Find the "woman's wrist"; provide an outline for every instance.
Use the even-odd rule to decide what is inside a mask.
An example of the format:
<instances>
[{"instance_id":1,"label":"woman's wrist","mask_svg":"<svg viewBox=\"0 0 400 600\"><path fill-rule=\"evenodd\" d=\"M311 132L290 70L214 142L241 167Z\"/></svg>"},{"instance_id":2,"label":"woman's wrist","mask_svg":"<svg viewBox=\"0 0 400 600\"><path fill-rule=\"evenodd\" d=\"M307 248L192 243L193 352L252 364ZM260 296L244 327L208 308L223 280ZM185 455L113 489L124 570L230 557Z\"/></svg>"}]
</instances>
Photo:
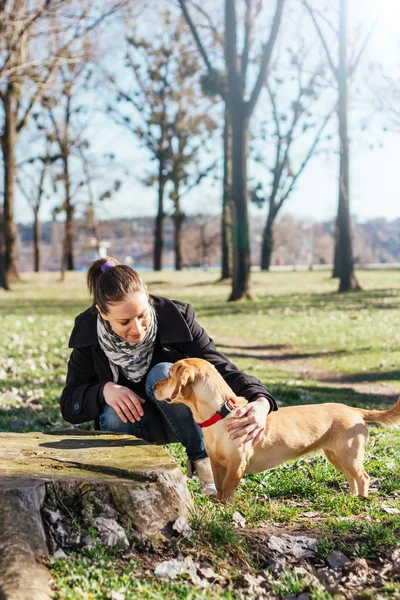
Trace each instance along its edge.
<instances>
[{"instance_id":1,"label":"woman's wrist","mask_svg":"<svg viewBox=\"0 0 400 600\"><path fill-rule=\"evenodd\" d=\"M272 409L271 404L267 398L262 396L260 396L253 401L264 405L266 409L266 415L268 415L271 411Z\"/></svg>"}]
</instances>

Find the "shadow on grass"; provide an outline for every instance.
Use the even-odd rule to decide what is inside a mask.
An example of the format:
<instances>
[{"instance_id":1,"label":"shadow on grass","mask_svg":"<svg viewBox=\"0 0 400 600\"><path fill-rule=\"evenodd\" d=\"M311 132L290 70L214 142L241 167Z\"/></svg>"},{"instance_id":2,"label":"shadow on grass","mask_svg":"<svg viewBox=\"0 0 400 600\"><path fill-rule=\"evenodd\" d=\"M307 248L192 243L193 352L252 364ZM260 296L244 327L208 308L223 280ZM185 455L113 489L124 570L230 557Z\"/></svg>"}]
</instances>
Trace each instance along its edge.
<instances>
[{"instance_id":1,"label":"shadow on grass","mask_svg":"<svg viewBox=\"0 0 400 600\"><path fill-rule=\"evenodd\" d=\"M323 381L328 382L356 383L365 382L381 382L382 380L399 381L399 393L400 391L400 370L396 370L388 371L382 371L371 373L366 372L358 373L351 375L343 375L337 376L330 378L328 377L324 377Z\"/></svg>"},{"instance_id":2,"label":"shadow on grass","mask_svg":"<svg viewBox=\"0 0 400 600\"><path fill-rule=\"evenodd\" d=\"M312 358L314 359L322 357L337 356L352 354L353 353L342 350L335 350L337 351L321 352L312 352L286 353L277 355L275 354L253 354L246 352L244 353L227 351L226 354L231 358L241 358L256 359L261 361L264 360L279 362L287 360L291 360ZM272 347L265 346L265 350L272 349ZM223 344L219 344L220 347L228 347ZM247 350L247 347L243 348ZM264 347L260 347L261 350Z\"/></svg>"},{"instance_id":3,"label":"shadow on grass","mask_svg":"<svg viewBox=\"0 0 400 600\"><path fill-rule=\"evenodd\" d=\"M76 315L86 310L89 305L87 301L79 301L60 299L45 300L41 298L37 299L19 299L11 298L9 303L4 302L0 308L0 316L7 316L11 315L22 316L26 316L30 312L36 316L60 316L64 318L71 318L71 315Z\"/></svg>"},{"instance_id":4,"label":"shadow on grass","mask_svg":"<svg viewBox=\"0 0 400 600\"><path fill-rule=\"evenodd\" d=\"M385 310L398 309L398 305L395 301L388 303L383 301L392 298L397 301L399 295L398 291L390 288L370 291L350 292L340 296L336 293L300 294L289 294L263 297L259 296L256 302L246 301L239 303L233 303L223 302L204 305L198 302L197 306L203 316L211 317L244 314L253 316L262 309L269 310L286 310L290 309L290 314L302 313L311 309L345 311L352 312L365 309L372 310L381 309Z\"/></svg>"}]
</instances>

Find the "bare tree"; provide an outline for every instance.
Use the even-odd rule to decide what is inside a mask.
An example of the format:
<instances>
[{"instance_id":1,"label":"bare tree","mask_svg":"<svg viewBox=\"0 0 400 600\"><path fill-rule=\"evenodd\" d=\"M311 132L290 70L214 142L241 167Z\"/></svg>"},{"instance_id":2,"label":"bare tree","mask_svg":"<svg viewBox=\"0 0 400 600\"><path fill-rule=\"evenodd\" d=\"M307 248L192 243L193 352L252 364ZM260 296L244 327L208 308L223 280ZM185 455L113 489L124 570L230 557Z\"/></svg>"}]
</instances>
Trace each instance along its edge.
<instances>
[{"instance_id":1,"label":"bare tree","mask_svg":"<svg viewBox=\"0 0 400 600\"><path fill-rule=\"evenodd\" d=\"M245 297L250 297L250 252L247 186L247 142L249 122L257 103L266 78L282 16L284 0L277 0L271 28L259 54L252 47L256 20L262 10L262 3L251 0L246 0L245 5L244 29L242 36L237 23L238 2L234 0L225 0L225 23L224 30L225 64L222 74L212 61L210 55L202 41L199 30L190 14L187 0L179 0L180 7L191 30L200 54L211 78L215 81L215 85L226 104L232 130L232 223L233 245L233 271L231 300L239 300ZM256 73L255 81L249 90L248 75L250 60ZM243 39L242 51L238 53L239 38Z\"/></svg>"},{"instance_id":2,"label":"bare tree","mask_svg":"<svg viewBox=\"0 0 400 600\"><path fill-rule=\"evenodd\" d=\"M272 176L266 192L260 180L251 192L251 200L259 206L267 205L267 215L263 235L260 262L262 270L269 270L273 248L273 233L276 217L284 204L292 194L298 181L310 160L315 154L324 131L336 107L321 115L318 105L326 85L324 78L324 63L312 64L310 54L310 48L303 39L297 46L288 48L286 54L289 64L286 63L286 57L281 57L270 74L266 87L270 103L271 117L266 121L257 124L257 132L254 136L253 143L256 150L254 158L258 166L264 165ZM275 154L265 151L266 140L274 140ZM274 132L269 131L270 120L273 124Z\"/></svg>"},{"instance_id":3,"label":"bare tree","mask_svg":"<svg viewBox=\"0 0 400 600\"><path fill-rule=\"evenodd\" d=\"M92 55L86 55L85 59L79 64L66 64L60 67L57 78L58 90L44 96L42 103L47 119L46 133L47 139L53 146L53 153L62 167L54 179L55 184L62 183L64 197L62 203L56 209L55 214L65 213L65 225L61 269L63 277L65 270L74 270L74 234L73 225L76 201L76 197L83 185L81 170L80 168L78 178L72 174L74 157L80 158L84 148L88 148L88 142L86 138L88 124L87 119L83 116L85 111L79 96L90 78L91 72L88 68L88 63L91 59Z\"/></svg>"},{"instance_id":4,"label":"bare tree","mask_svg":"<svg viewBox=\"0 0 400 600\"><path fill-rule=\"evenodd\" d=\"M167 184L171 180L173 188L170 197L174 204L176 267L181 268L181 253L180 249L181 229L184 217L181 207L181 198L210 171L210 165L200 166L199 157L205 142L217 126L208 113L206 101L202 98L198 74L199 68L197 56L192 52L181 20L174 21L167 12L163 17L163 30L155 33L151 41L130 34L127 39L126 66L133 77L133 83L128 85L109 77L117 93L118 107L110 104L108 111L116 121L135 135L149 151L157 166L157 171L142 179L147 186L157 184L158 196L158 205L155 223L153 260L154 270L162 270L163 229L166 212L164 204L164 197Z\"/></svg>"},{"instance_id":5,"label":"bare tree","mask_svg":"<svg viewBox=\"0 0 400 600\"><path fill-rule=\"evenodd\" d=\"M347 56L348 45L347 22L347 5L346 0L339 0L339 22L337 27L328 20L326 14L319 11L307 0L301 0L308 11L319 37L333 75L336 81L338 93L338 125L340 146L339 151L340 158L339 175L339 190L338 211L336 224L335 257L335 264L339 266L339 274L340 280L339 291L343 292L360 289L354 270L350 211L349 164L348 111L348 90L349 82L355 71L366 48L374 28L374 24L361 42L358 49L354 51L351 64ZM336 64L331 51L329 42L332 32L337 41L338 49L338 60ZM329 31L324 33L323 27L327 22Z\"/></svg>"},{"instance_id":6,"label":"bare tree","mask_svg":"<svg viewBox=\"0 0 400 600\"><path fill-rule=\"evenodd\" d=\"M27 201L33 212L34 219L33 226L34 261L33 268L35 272L41 271L41 223L39 218L39 214L43 198L46 192L45 187L46 176L53 161L48 151L44 156L31 159L18 167L18 172L17 179L18 185L23 195ZM25 168L29 165L29 169ZM39 163L39 168L36 163Z\"/></svg>"},{"instance_id":7,"label":"bare tree","mask_svg":"<svg viewBox=\"0 0 400 600\"><path fill-rule=\"evenodd\" d=\"M0 104L3 121L0 139L4 164L4 204L3 209L4 219L2 232L5 249L4 257L6 272L5 277L19 278L15 246L16 236L16 228L14 216L14 190L16 175L15 151L19 135L27 125L33 109L52 85L54 77L59 67L67 61L80 61L79 54L71 54L74 44L89 32L93 30L118 8L114 3L103 11L98 11L94 0L85 0L79 4L70 0L34 0L28 3L21 0L11 0L3 3L0 15Z\"/></svg>"}]
</instances>

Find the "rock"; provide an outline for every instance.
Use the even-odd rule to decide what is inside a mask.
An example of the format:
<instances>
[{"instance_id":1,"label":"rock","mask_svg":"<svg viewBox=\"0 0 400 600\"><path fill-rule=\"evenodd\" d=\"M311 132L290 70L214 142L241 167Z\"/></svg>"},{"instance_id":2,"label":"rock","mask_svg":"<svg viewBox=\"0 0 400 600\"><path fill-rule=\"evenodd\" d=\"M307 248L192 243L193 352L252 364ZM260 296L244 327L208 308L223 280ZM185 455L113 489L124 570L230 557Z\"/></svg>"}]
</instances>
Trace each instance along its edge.
<instances>
[{"instance_id":1,"label":"rock","mask_svg":"<svg viewBox=\"0 0 400 600\"><path fill-rule=\"evenodd\" d=\"M97 517L94 522L94 526L99 532L100 537L102 542L109 546L114 546L120 543L128 548L129 544L126 534L124 530L114 519L110 519L103 517Z\"/></svg>"},{"instance_id":2,"label":"rock","mask_svg":"<svg viewBox=\"0 0 400 600\"><path fill-rule=\"evenodd\" d=\"M336 584L338 576L338 573L334 573L334 572L326 568L321 568L317 570L316 574L317 578L320 582L322 584L326 587L330 587L335 584Z\"/></svg>"},{"instance_id":3,"label":"rock","mask_svg":"<svg viewBox=\"0 0 400 600\"><path fill-rule=\"evenodd\" d=\"M314 538L309 538L305 536L294 536L287 534L283 534L279 536L271 535L268 541L268 548L286 556L291 555L294 559L299 560L309 557L315 556L315 546L318 541Z\"/></svg>"},{"instance_id":4,"label":"rock","mask_svg":"<svg viewBox=\"0 0 400 600\"><path fill-rule=\"evenodd\" d=\"M172 529L177 533L183 536L184 537L190 537L192 536L194 532L187 522L186 518L184 516L180 516L172 525Z\"/></svg>"},{"instance_id":5,"label":"rock","mask_svg":"<svg viewBox=\"0 0 400 600\"><path fill-rule=\"evenodd\" d=\"M53 555L52 558L56 560L64 560L68 559L68 555L61 549L63 548L59 548Z\"/></svg>"},{"instance_id":6,"label":"rock","mask_svg":"<svg viewBox=\"0 0 400 600\"><path fill-rule=\"evenodd\" d=\"M232 516L232 521L235 527L238 527L243 528L246 526L246 522L245 519L241 513L237 511L235 511Z\"/></svg>"},{"instance_id":7,"label":"rock","mask_svg":"<svg viewBox=\"0 0 400 600\"><path fill-rule=\"evenodd\" d=\"M343 566L345 564L351 562L349 558L339 551L334 551L327 556L327 561L330 567L333 568L339 568Z\"/></svg>"},{"instance_id":8,"label":"rock","mask_svg":"<svg viewBox=\"0 0 400 600\"><path fill-rule=\"evenodd\" d=\"M193 584L203 587L208 587L209 583L208 581L199 577L197 571L198 566L193 560L191 556L186 556L183 560L177 559L168 560L158 564L155 569L155 575L171 579L174 579L179 576L184 574L188 574Z\"/></svg>"}]
</instances>

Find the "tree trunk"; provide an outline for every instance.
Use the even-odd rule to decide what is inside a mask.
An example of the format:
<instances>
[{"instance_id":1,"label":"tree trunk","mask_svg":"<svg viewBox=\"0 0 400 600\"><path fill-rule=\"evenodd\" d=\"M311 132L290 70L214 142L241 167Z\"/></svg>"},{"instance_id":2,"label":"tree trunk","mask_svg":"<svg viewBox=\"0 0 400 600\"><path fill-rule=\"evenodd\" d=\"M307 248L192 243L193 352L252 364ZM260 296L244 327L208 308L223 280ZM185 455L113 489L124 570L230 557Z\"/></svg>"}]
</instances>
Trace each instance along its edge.
<instances>
[{"instance_id":1,"label":"tree trunk","mask_svg":"<svg viewBox=\"0 0 400 600\"><path fill-rule=\"evenodd\" d=\"M175 184L175 191L176 195L175 200L175 211L173 216L174 224L174 240L175 262L175 270L178 271L182 270L182 254L181 250L182 246L182 226L185 218L184 214L180 211L179 190L179 184Z\"/></svg>"},{"instance_id":2,"label":"tree trunk","mask_svg":"<svg viewBox=\"0 0 400 600\"><path fill-rule=\"evenodd\" d=\"M72 206L72 202L70 190L69 167L68 155L65 155L63 159L64 165L65 191L65 201L66 211L65 232L64 259L64 269L70 271L74 270L73 234L73 225L74 207Z\"/></svg>"},{"instance_id":3,"label":"tree trunk","mask_svg":"<svg viewBox=\"0 0 400 600\"><path fill-rule=\"evenodd\" d=\"M40 272L41 268L41 224L39 220L39 213L38 209L34 209L34 224L33 231L34 253L34 272Z\"/></svg>"},{"instance_id":4,"label":"tree trunk","mask_svg":"<svg viewBox=\"0 0 400 600\"><path fill-rule=\"evenodd\" d=\"M233 100L231 113L232 133L232 227L233 249L233 267L232 292L229 300L234 301L252 297L249 289L250 279L250 253L247 196L247 143L248 121L244 113L244 107L242 102L237 104Z\"/></svg>"},{"instance_id":5,"label":"tree trunk","mask_svg":"<svg viewBox=\"0 0 400 600\"><path fill-rule=\"evenodd\" d=\"M337 216L335 223L334 240L334 250L333 267L332 278L340 278L340 263L341 265L340 256L340 249L339 236L338 221L339 217Z\"/></svg>"},{"instance_id":6,"label":"tree trunk","mask_svg":"<svg viewBox=\"0 0 400 600\"><path fill-rule=\"evenodd\" d=\"M3 218L4 258L6 275L9 280L20 280L17 263L16 248L17 231L14 219L14 195L15 173L15 146L17 138L17 128L16 116L13 109L14 92L14 88L13 84L8 84L4 99L4 132L2 138L2 144L4 167L4 195Z\"/></svg>"},{"instance_id":7,"label":"tree trunk","mask_svg":"<svg viewBox=\"0 0 400 600\"><path fill-rule=\"evenodd\" d=\"M163 229L165 216L163 208L163 199L165 183L164 181L163 170L164 165L162 161L160 161L159 166L158 193L158 210L155 222L153 259L154 259L153 265L154 271L158 271L162 270L163 235Z\"/></svg>"},{"instance_id":8,"label":"tree trunk","mask_svg":"<svg viewBox=\"0 0 400 600\"><path fill-rule=\"evenodd\" d=\"M7 290L9 289L7 276L5 266L4 248L3 235L3 221L1 213L0 215L0 288Z\"/></svg>"},{"instance_id":9,"label":"tree trunk","mask_svg":"<svg viewBox=\"0 0 400 600\"><path fill-rule=\"evenodd\" d=\"M339 96L338 116L339 120L340 158L339 189L338 222L339 238L340 268L340 280L339 291L344 292L352 290L361 289L359 285L354 272L352 249L352 239L349 200L349 147L347 117L348 106L347 73L347 60L346 56L347 36L346 28L347 15L346 0L340 0L339 58L338 80Z\"/></svg>"},{"instance_id":10,"label":"tree trunk","mask_svg":"<svg viewBox=\"0 0 400 600\"><path fill-rule=\"evenodd\" d=\"M270 270L273 247L273 227L275 216L270 208L263 233L263 237L261 253L261 270L266 271Z\"/></svg>"},{"instance_id":11,"label":"tree trunk","mask_svg":"<svg viewBox=\"0 0 400 600\"><path fill-rule=\"evenodd\" d=\"M221 241L222 245L221 250L222 263L221 276L221 280L229 279L232 275L232 209L231 205L232 199L232 135L229 117L227 109L225 109L225 118L223 138L224 169L223 188L223 204L221 224Z\"/></svg>"}]
</instances>

